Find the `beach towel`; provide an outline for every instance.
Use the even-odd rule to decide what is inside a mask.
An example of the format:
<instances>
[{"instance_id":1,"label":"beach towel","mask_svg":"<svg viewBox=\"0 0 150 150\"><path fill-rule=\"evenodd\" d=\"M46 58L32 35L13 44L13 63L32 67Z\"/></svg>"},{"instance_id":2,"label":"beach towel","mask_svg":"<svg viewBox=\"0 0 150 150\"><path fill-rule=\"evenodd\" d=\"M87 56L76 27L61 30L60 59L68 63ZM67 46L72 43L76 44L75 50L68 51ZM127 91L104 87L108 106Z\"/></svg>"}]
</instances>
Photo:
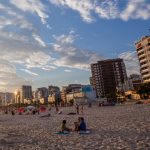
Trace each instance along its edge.
<instances>
[{"instance_id":1,"label":"beach towel","mask_svg":"<svg viewBox=\"0 0 150 150\"><path fill-rule=\"evenodd\" d=\"M57 132L55 132L55 134L66 135L71 133L67 131L61 132L63 131L61 131Z\"/></svg>"},{"instance_id":2,"label":"beach towel","mask_svg":"<svg viewBox=\"0 0 150 150\"><path fill-rule=\"evenodd\" d=\"M79 134L90 134L92 132L88 130L86 131L79 131Z\"/></svg>"}]
</instances>

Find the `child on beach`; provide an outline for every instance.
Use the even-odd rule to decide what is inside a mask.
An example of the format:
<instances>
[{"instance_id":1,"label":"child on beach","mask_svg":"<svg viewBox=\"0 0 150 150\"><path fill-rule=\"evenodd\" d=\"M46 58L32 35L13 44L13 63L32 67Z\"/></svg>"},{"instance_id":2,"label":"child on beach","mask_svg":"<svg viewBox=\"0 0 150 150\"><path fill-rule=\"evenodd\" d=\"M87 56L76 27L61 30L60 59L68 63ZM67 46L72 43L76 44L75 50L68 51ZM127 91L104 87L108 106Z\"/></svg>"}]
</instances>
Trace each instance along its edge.
<instances>
[{"instance_id":1,"label":"child on beach","mask_svg":"<svg viewBox=\"0 0 150 150\"><path fill-rule=\"evenodd\" d=\"M78 122L74 122L74 131L79 131L79 123Z\"/></svg>"},{"instance_id":2,"label":"child on beach","mask_svg":"<svg viewBox=\"0 0 150 150\"><path fill-rule=\"evenodd\" d=\"M61 128L61 132L66 132L64 131L70 132L72 130L70 129L66 126L67 121L66 123L66 120L63 120L62 123Z\"/></svg>"}]
</instances>

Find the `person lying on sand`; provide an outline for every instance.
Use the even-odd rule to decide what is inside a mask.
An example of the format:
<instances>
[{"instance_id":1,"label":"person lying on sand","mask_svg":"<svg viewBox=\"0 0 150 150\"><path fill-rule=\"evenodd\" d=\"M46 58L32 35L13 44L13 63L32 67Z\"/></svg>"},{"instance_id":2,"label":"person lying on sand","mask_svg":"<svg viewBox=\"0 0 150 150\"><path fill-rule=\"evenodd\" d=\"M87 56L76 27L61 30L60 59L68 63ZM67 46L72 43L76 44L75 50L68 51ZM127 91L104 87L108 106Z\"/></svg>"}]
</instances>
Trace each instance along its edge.
<instances>
[{"instance_id":1,"label":"person lying on sand","mask_svg":"<svg viewBox=\"0 0 150 150\"><path fill-rule=\"evenodd\" d=\"M49 112L48 114L41 116L39 117L50 117L51 116Z\"/></svg>"}]
</instances>

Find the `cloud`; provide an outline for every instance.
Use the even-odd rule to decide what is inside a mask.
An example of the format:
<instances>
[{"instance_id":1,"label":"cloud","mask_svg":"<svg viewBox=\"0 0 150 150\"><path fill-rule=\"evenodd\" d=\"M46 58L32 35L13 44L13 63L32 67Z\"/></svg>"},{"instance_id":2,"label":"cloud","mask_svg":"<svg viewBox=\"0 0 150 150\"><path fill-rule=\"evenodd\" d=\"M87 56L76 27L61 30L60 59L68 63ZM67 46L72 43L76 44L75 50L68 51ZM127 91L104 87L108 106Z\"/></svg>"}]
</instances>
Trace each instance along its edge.
<instances>
[{"instance_id":1,"label":"cloud","mask_svg":"<svg viewBox=\"0 0 150 150\"><path fill-rule=\"evenodd\" d=\"M9 91L11 92L18 88L20 88L21 85L29 83L30 84L32 84L32 82L28 80L26 80L21 77L20 77L17 75L15 66L8 62L8 61L0 59L0 91L7 92L5 91Z\"/></svg>"},{"instance_id":2,"label":"cloud","mask_svg":"<svg viewBox=\"0 0 150 150\"><path fill-rule=\"evenodd\" d=\"M11 73L16 73L16 69L14 65L10 64L8 61L0 59L0 72Z\"/></svg>"},{"instance_id":3,"label":"cloud","mask_svg":"<svg viewBox=\"0 0 150 150\"><path fill-rule=\"evenodd\" d=\"M93 20L91 13L92 9L93 9L93 5L91 1L92 0L81 0L83 1L75 0L72 1L68 0L50 0L51 3L57 5L57 6L61 6L68 7L78 12L79 12L79 13L86 22L92 22Z\"/></svg>"},{"instance_id":4,"label":"cloud","mask_svg":"<svg viewBox=\"0 0 150 150\"><path fill-rule=\"evenodd\" d=\"M40 18L42 23L45 24L46 24L46 19L49 17L46 12L46 6L39 0L38 1L37 3L37 0L20 0L22 1L18 0L11 0L10 2L19 9L25 12L28 12L37 14Z\"/></svg>"},{"instance_id":5,"label":"cloud","mask_svg":"<svg viewBox=\"0 0 150 150\"><path fill-rule=\"evenodd\" d=\"M54 36L54 37L56 41L53 45L53 50L59 57L58 59L54 61L54 65L58 66L59 67L63 67L74 68L78 69L89 70L91 62L92 63L97 61L95 60L99 60L104 58L99 54L87 50L81 49L75 46L74 47L74 42L77 36L74 34L68 33L70 34L66 35Z\"/></svg>"},{"instance_id":6,"label":"cloud","mask_svg":"<svg viewBox=\"0 0 150 150\"><path fill-rule=\"evenodd\" d=\"M48 68L46 69L50 68L53 69L51 68L55 68L54 67L47 65L51 62L52 63L55 59L53 58L49 55L41 51L36 52L30 53L30 56L29 54L28 58L25 59L25 66L28 68Z\"/></svg>"},{"instance_id":7,"label":"cloud","mask_svg":"<svg viewBox=\"0 0 150 150\"><path fill-rule=\"evenodd\" d=\"M7 26L18 26L22 29L34 30L32 23L31 23L26 19L27 18L17 12L16 10L8 6L3 5L5 4L0 3L0 10L1 14L0 19L0 27L3 28Z\"/></svg>"},{"instance_id":8,"label":"cloud","mask_svg":"<svg viewBox=\"0 0 150 150\"><path fill-rule=\"evenodd\" d=\"M149 0L129 0L125 1L126 5L121 9L120 10L120 5L122 5L122 1L118 0L101 0L103 1L95 0L81 0L83 1L75 0L74 1L68 0L49 0L50 2L51 3L59 7L69 8L79 13L83 20L89 23L93 22L95 20L94 16L95 14L104 19L114 19L118 18L126 21L130 19L143 19L145 20L150 18L150 5Z\"/></svg>"},{"instance_id":9,"label":"cloud","mask_svg":"<svg viewBox=\"0 0 150 150\"><path fill-rule=\"evenodd\" d=\"M140 70L138 58L136 52L137 51L126 51L128 52L121 53L118 57L123 59L125 63L127 72L128 75L135 74L140 74Z\"/></svg>"},{"instance_id":10,"label":"cloud","mask_svg":"<svg viewBox=\"0 0 150 150\"><path fill-rule=\"evenodd\" d=\"M68 72L69 73L73 71L66 69L65 69L64 72Z\"/></svg>"},{"instance_id":11,"label":"cloud","mask_svg":"<svg viewBox=\"0 0 150 150\"><path fill-rule=\"evenodd\" d=\"M104 0L106 1L102 1L99 5L99 2L97 2L97 5L95 7L95 13L99 15L98 16L101 18L108 19L116 19L118 17L119 11L117 6L118 4L117 0L110 0L112 1L108 0Z\"/></svg>"},{"instance_id":12,"label":"cloud","mask_svg":"<svg viewBox=\"0 0 150 150\"><path fill-rule=\"evenodd\" d=\"M33 34L34 39L38 42L41 46L46 47L46 45L44 41L40 38L41 37L35 34Z\"/></svg>"},{"instance_id":13,"label":"cloud","mask_svg":"<svg viewBox=\"0 0 150 150\"><path fill-rule=\"evenodd\" d=\"M40 76L38 74L26 69L20 69L20 70L25 72L31 75L38 76Z\"/></svg>"},{"instance_id":14,"label":"cloud","mask_svg":"<svg viewBox=\"0 0 150 150\"><path fill-rule=\"evenodd\" d=\"M130 0L128 4L127 5L126 9L121 13L120 17L124 20L126 21L130 19L142 19L146 20L150 18L150 3L145 3L148 1L146 0Z\"/></svg>"}]
</instances>

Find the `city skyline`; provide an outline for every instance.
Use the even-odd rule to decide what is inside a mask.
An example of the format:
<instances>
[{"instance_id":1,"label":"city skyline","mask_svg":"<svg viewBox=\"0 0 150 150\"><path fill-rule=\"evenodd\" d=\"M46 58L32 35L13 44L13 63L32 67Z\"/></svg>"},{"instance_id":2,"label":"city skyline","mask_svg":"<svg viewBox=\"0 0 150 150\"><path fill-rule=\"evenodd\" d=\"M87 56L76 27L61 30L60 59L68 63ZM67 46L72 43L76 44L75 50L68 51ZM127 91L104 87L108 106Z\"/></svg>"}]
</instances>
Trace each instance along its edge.
<instances>
[{"instance_id":1,"label":"city skyline","mask_svg":"<svg viewBox=\"0 0 150 150\"><path fill-rule=\"evenodd\" d=\"M50 85L55 85L60 87L63 85L67 85L70 83L74 83L89 84L89 78L91 75L90 68L90 64L103 59L120 58L124 59L128 75L135 73L139 73L139 64L134 43L144 36L150 34L149 30L150 26L149 22L150 18L150 2L147 0L130 0L125 1L113 0L104 0L100 2L97 0L84 0L80 1L76 0L73 1L69 0L39 0L38 2L35 0L1 0L0 5L0 57L0 91L13 91L22 85L32 85L34 89L38 87L44 87Z\"/></svg>"}]
</instances>

